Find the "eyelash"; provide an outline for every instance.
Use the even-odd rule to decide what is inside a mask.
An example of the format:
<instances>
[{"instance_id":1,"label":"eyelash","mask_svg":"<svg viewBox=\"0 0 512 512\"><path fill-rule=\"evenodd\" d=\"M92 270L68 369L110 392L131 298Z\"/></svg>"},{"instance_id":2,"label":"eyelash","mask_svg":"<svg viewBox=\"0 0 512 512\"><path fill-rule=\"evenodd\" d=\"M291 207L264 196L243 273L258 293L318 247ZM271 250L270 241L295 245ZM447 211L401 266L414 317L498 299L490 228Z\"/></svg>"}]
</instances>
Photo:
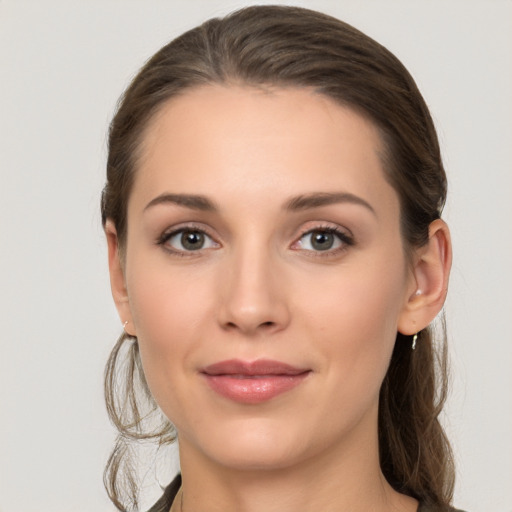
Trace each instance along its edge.
<instances>
[{"instance_id":1,"label":"eyelash","mask_svg":"<svg viewBox=\"0 0 512 512\"><path fill-rule=\"evenodd\" d=\"M193 253L201 253L203 249L199 249L195 251L190 251L175 249L169 246L166 246L167 242L175 236L184 232L194 232L202 234L212 240L215 244L219 245L206 229L202 226L192 224L188 224L174 229L170 231L165 231L156 241L157 245L161 246L168 252L175 256L182 257L192 257L197 255Z\"/></svg>"},{"instance_id":2,"label":"eyelash","mask_svg":"<svg viewBox=\"0 0 512 512\"><path fill-rule=\"evenodd\" d=\"M316 233L314 232L331 234L337 237L342 246L332 250L330 249L316 251L307 249L301 249L309 253L313 257L331 257L336 256L340 253L346 251L348 247L353 246L355 243L353 236L342 230L333 226L319 225L303 231L292 245L292 247L300 242L306 235ZM199 249L195 251L191 250L182 250L176 249L166 246L167 242L175 236L186 231L195 232L202 234L212 240L214 244L219 245L203 226L188 224L163 233L156 241L157 245L161 246L168 252L179 257L193 257L197 253L201 253L204 249Z\"/></svg>"},{"instance_id":3,"label":"eyelash","mask_svg":"<svg viewBox=\"0 0 512 512\"><path fill-rule=\"evenodd\" d=\"M305 249L311 257L321 257L325 258L338 256L341 253L346 251L351 246L355 245L355 241L352 235L338 228L331 225L319 225L306 230L301 234L293 245L298 244L305 236L316 232L321 233L328 233L336 236L341 244L340 247L333 249L329 249L322 251L317 251Z\"/></svg>"}]
</instances>

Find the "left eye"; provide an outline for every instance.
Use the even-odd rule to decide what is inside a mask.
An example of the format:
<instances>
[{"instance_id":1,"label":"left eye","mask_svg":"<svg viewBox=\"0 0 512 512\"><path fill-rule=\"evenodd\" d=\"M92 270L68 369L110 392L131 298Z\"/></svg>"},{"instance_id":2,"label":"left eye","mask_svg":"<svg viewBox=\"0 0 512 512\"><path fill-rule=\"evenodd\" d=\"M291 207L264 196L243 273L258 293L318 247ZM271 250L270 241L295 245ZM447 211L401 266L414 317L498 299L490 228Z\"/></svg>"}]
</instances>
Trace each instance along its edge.
<instances>
[{"instance_id":1,"label":"left eye","mask_svg":"<svg viewBox=\"0 0 512 512\"><path fill-rule=\"evenodd\" d=\"M218 246L206 233L198 230L183 229L169 235L165 241L165 245L169 246L176 251L187 252L196 251Z\"/></svg>"},{"instance_id":2,"label":"left eye","mask_svg":"<svg viewBox=\"0 0 512 512\"><path fill-rule=\"evenodd\" d=\"M332 230L320 229L313 230L306 233L300 238L299 243L301 249L313 251L324 251L336 249L342 246L344 242L339 234Z\"/></svg>"}]
</instances>

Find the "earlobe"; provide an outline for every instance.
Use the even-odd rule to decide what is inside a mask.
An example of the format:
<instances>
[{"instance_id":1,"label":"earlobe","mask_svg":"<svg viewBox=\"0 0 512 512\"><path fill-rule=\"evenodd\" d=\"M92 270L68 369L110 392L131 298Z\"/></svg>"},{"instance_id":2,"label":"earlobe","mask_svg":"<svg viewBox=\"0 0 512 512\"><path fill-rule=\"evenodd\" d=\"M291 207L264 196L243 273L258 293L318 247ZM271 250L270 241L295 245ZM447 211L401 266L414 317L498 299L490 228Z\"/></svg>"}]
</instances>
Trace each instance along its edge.
<instances>
[{"instance_id":1,"label":"earlobe","mask_svg":"<svg viewBox=\"0 0 512 512\"><path fill-rule=\"evenodd\" d=\"M109 268L111 289L113 298L125 331L130 335L135 336L134 327L131 312L124 271L122 256L120 251L119 242L116 229L112 221L108 219L105 224L104 230L107 239L108 255L108 262Z\"/></svg>"},{"instance_id":2,"label":"earlobe","mask_svg":"<svg viewBox=\"0 0 512 512\"><path fill-rule=\"evenodd\" d=\"M444 221L437 219L430 224L429 231L429 240L425 245L417 250L413 270L413 276L415 288L407 299L398 322L398 330L403 334L412 335L428 326L441 310L446 298L452 255L450 235L448 227Z\"/></svg>"}]
</instances>

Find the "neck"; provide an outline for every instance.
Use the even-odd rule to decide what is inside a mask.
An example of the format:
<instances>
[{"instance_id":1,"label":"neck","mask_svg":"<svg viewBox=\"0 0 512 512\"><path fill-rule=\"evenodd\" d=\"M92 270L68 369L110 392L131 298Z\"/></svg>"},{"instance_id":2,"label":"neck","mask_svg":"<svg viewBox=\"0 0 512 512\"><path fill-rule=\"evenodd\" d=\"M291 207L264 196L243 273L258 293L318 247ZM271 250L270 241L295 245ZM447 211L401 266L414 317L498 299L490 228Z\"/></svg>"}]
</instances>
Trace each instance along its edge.
<instances>
[{"instance_id":1,"label":"neck","mask_svg":"<svg viewBox=\"0 0 512 512\"><path fill-rule=\"evenodd\" d=\"M290 512L339 512L347 509L353 512L413 512L417 510L417 501L394 491L384 478L379 466L377 436L375 432L374 439L365 441L363 449L340 447L293 465L270 469L233 468L220 465L198 454L185 440L180 439L180 453L182 476L183 512Z\"/></svg>"}]
</instances>

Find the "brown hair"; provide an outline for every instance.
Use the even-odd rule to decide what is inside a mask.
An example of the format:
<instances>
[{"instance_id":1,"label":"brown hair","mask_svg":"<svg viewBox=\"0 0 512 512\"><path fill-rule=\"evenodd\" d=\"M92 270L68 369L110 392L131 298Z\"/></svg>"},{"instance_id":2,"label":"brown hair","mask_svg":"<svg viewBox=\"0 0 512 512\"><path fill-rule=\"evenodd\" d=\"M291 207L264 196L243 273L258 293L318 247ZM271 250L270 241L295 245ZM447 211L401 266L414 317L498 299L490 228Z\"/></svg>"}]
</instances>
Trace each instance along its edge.
<instances>
[{"instance_id":1,"label":"brown hair","mask_svg":"<svg viewBox=\"0 0 512 512\"><path fill-rule=\"evenodd\" d=\"M126 242L127 203L137 166L138 152L147 123L168 99L199 85L236 83L285 87L307 87L353 109L373 122L379 129L384 145L383 164L386 177L399 196L401 207L401 228L406 252L428 241L429 223L440 217L446 194L446 179L435 129L427 107L412 78L400 61L385 48L353 27L327 15L301 8L278 6L256 6L243 9L220 19L212 19L168 43L146 63L125 92L110 128L106 183L101 202L103 224L110 218L116 227L121 250ZM389 368L381 388L379 410L379 440L381 469L394 489L428 504L447 507L452 498L454 474L450 447L438 418L446 396L447 381L445 332L443 323L439 351L435 351L430 327L420 332L417 348L413 353L409 340L398 334ZM129 454L130 440L153 439L164 445L176 437L172 425L162 416L147 387L139 358L137 340L122 334L112 352L106 368L105 387L108 412L120 433L105 472L105 483L110 497L120 510L126 510L125 498L136 508L137 486ZM152 415L158 417L157 427L149 421Z\"/></svg>"}]
</instances>

